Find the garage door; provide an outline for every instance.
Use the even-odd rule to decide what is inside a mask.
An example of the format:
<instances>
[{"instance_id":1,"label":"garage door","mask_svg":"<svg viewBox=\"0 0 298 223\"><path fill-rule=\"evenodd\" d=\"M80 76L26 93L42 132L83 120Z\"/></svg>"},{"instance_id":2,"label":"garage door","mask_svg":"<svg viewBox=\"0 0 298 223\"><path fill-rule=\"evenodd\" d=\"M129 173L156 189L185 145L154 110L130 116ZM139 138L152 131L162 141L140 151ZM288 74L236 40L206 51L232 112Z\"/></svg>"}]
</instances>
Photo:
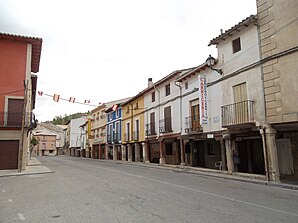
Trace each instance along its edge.
<instances>
[{"instance_id":1,"label":"garage door","mask_svg":"<svg viewBox=\"0 0 298 223\"><path fill-rule=\"evenodd\" d=\"M18 140L12 141L14 140L0 140L0 170L7 169L17 169L18 167L18 152L19 142Z\"/></svg>"}]
</instances>

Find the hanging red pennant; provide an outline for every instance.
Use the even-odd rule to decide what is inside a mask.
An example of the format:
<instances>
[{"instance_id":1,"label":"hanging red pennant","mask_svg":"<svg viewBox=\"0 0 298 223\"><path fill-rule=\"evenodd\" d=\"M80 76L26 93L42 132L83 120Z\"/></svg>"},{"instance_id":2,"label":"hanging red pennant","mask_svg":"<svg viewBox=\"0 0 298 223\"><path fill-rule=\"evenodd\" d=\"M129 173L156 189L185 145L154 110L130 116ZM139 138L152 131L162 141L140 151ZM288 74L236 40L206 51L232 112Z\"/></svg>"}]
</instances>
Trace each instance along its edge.
<instances>
[{"instance_id":1,"label":"hanging red pennant","mask_svg":"<svg viewBox=\"0 0 298 223\"><path fill-rule=\"evenodd\" d=\"M70 97L69 102L75 103L75 98L74 97Z\"/></svg>"},{"instance_id":2,"label":"hanging red pennant","mask_svg":"<svg viewBox=\"0 0 298 223\"><path fill-rule=\"evenodd\" d=\"M90 103L90 100L85 100L84 103Z\"/></svg>"},{"instance_id":3,"label":"hanging red pennant","mask_svg":"<svg viewBox=\"0 0 298 223\"><path fill-rule=\"evenodd\" d=\"M41 96L43 95L43 92L42 91L38 91L38 95Z\"/></svg>"},{"instance_id":4,"label":"hanging red pennant","mask_svg":"<svg viewBox=\"0 0 298 223\"><path fill-rule=\"evenodd\" d=\"M116 104L112 106L112 110L115 111L118 109L118 104Z\"/></svg>"},{"instance_id":5,"label":"hanging red pennant","mask_svg":"<svg viewBox=\"0 0 298 223\"><path fill-rule=\"evenodd\" d=\"M54 94L53 99L55 102L58 102L60 97L60 95Z\"/></svg>"}]
</instances>

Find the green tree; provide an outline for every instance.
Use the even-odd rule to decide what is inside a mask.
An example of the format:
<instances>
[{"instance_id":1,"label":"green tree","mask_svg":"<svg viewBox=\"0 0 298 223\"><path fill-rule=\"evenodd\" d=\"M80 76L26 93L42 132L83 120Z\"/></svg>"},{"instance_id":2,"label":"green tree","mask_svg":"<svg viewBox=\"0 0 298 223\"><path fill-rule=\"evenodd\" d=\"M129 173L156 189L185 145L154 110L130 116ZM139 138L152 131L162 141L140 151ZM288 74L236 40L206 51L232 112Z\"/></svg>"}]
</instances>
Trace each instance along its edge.
<instances>
[{"instance_id":1,"label":"green tree","mask_svg":"<svg viewBox=\"0 0 298 223\"><path fill-rule=\"evenodd\" d=\"M31 155L34 148L38 143L39 145L39 141L34 135L30 141L30 158L31 160Z\"/></svg>"}]
</instances>

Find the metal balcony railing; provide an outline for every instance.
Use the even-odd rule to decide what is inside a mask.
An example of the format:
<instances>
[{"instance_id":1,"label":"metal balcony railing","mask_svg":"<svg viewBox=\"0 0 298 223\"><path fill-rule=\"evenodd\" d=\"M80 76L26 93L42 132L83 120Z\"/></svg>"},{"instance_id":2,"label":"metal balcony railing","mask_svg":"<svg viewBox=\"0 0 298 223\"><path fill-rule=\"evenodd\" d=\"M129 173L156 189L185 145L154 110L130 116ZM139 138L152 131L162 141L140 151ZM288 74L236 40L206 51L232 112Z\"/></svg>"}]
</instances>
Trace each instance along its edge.
<instances>
[{"instance_id":1,"label":"metal balcony railing","mask_svg":"<svg viewBox=\"0 0 298 223\"><path fill-rule=\"evenodd\" d=\"M113 134L113 142L117 142L121 141L121 137L120 133L117 132Z\"/></svg>"},{"instance_id":2,"label":"metal balcony railing","mask_svg":"<svg viewBox=\"0 0 298 223\"><path fill-rule=\"evenodd\" d=\"M162 119L159 121L159 132L162 133L172 132L173 131L172 128L172 121L171 117L166 117L168 118Z\"/></svg>"},{"instance_id":3,"label":"metal balcony railing","mask_svg":"<svg viewBox=\"0 0 298 223\"><path fill-rule=\"evenodd\" d=\"M133 131L133 140L135 141L139 140L139 131Z\"/></svg>"},{"instance_id":4,"label":"metal balcony railing","mask_svg":"<svg viewBox=\"0 0 298 223\"><path fill-rule=\"evenodd\" d=\"M146 124L146 136L149 136L156 135L156 131L155 124L154 122L150 122L149 124Z\"/></svg>"},{"instance_id":5,"label":"metal balcony railing","mask_svg":"<svg viewBox=\"0 0 298 223\"><path fill-rule=\"evenodd\" d=\"M197 132L201 132L202 130L202 128L200 124L200 119L199 115L193 115L195 116L190 116L185 118L185 131L186 133Z\"/></svg>"},{"instance_id":6,"label":"metal balcony railing","mask_svg":"<svg viewBox=\"0 0 298 223\"><path fill-rule=\"evenodd\" d=\"M112 142L112 135L108 134L107 137L107 142L110 143Z\"/></svg>"},{"instance_id":7,"label":"metal balcony railing","mask_svg":"<svg viewBox=\"0 0 298 223\"><path fill-rule=\"evenodd\" d=\"M130 133L124 133L124 138L125 142L129 142L130 140Z\"/></svg>"},{"instance_id":8,"label":"metal balcony railing","mask_svg":"<svg viewBox=\"0 0 298 223\"><path fill-rule=\"evenodd\" d=\"M230 126L246 124L250 123L254 123L254 101L250 100L246 100L241 102L240 102L223 106L221 107L222 117L222 127L226 127Z\"/></svg>"},{"instance_id":9,"label":"metal balcony railing","mask_svg":"<svg viewBox=\"0 0 298 223\"><path fill-rule=\"evenodd\" d=\"M22 123L23 113L21 112L0 112L0 127L22 127ZM24 127L29 127L33 126L34 122L34 121L32 118L32 112L26 112L24 116Z\"/></svg>"}]
</instances>

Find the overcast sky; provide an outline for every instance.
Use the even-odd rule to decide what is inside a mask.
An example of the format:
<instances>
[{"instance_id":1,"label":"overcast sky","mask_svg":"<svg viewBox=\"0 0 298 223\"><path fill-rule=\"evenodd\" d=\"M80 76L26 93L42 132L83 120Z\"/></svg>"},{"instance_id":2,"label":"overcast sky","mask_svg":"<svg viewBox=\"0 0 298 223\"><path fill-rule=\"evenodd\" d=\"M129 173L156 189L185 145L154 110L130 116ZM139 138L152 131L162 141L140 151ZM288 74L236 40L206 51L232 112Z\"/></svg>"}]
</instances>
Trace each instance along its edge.
<instances>
[{"instance_id":1,"label":"overcast sky","mask_svg":"<svg viewBox=\"0 0 298 223\"><path fill-rule=\"evenodd\" d=\"M70 0L0 0L0 32L43 38L43 42L38 80L37 90L51 95L58 94L63 98L75 97L77 102L84 102L87 98L93 106L101 102L107 102L133 96L147 87L147 80L150 76L156 82L174 70L192 67L202 64L211 53L216 58L217 52L214 46L208 47L209 41L220 34L220 29L227 30L251 14L256 14L256 0L156 0L86 0L82 1ZM36 109L34 111L39 121L53 120L54 116L88 111L95 107L85 105L75 104L65 101L54 102L50 97L37 95Z\"/></svg>"}]
</instances>

